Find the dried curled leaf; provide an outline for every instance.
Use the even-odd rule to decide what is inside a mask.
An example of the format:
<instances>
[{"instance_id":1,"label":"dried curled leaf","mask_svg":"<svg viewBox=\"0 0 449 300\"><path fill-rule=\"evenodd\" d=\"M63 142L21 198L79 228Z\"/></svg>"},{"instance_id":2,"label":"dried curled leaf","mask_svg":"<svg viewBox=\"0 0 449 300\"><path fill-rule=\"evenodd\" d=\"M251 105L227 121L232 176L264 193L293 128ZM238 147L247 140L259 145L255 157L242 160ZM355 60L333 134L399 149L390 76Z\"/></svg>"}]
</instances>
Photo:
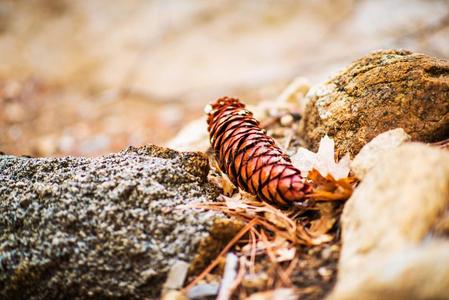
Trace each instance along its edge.
<instances>
[{"instance_id":1,"label":"dried curled leaf","mask_svg":"<svg viewBox=\"0 0 449 300\"><path fill-rule=\"evenodd\" d=\"M306 196L308 199L312 199L318 201L329 201L347 199L351 196L353 189L353 185L356 180L352 177L347 177L336 180L333 176L329 174L325 177L316 169L312 169L308 174L308 178L315 184L314 191Z\"/></svg>"},{"instance_id":2,"label":"dried curled leaf","mask_svg":"<svg viewBox=\"0 0 449 300\"><path fill-rule=\"evenodd\" d=\"M215 175L209 174L208 176L208 180L217 187L222 189L223 190L223 194L229 196L233 194L236 189L236 188L226 175L224 174Z\"/></svg>"},{"instance_id":3,"label":"dried curled leaf","mask_svg":"<svg viewBox=\"0 0 449 300\"><path fill-rule=\"evenodd\" d=\"M303 174L307 174L313 169L315 169L324 176L329 175L336 179L348 177L350 169L349 165L350 163L350 158L348 153L338 162L335 161L335 144L333 140L326 135L320 141L319 149L317 153L312 152L304 148L299 148L296 154L291 157L293 165L300 170Z\"/></svg>"}]
</instances>

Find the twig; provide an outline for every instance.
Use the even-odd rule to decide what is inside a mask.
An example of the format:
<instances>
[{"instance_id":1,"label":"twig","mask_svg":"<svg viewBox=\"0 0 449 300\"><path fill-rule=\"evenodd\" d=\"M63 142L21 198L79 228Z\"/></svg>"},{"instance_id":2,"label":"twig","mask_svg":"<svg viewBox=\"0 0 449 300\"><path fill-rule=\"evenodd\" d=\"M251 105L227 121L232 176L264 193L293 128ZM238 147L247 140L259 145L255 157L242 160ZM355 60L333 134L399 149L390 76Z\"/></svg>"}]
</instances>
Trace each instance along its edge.
<instances>
[{"instance_id":1,"label":"twig","mask_svg":"<svg viewBox=\"0 0 449 300\"><path fill-rule=\"evenodd\" d=\"M224 272L217 300L228 300L232 296L233 288L232 290L233 284L237 275L236 269L238 265L238 257L234 254L230 252L230 253L227 254L226 259L226 263Z\"/></svg>"},{"instance_id":2,"label":"twig","mask_svg":"<svg viewBox=\"0 0 449 300\"><path fill-rule=\"evenodd\" d=\"M290 278L292 273L296 266L299 261L299 259L296 255L289 265L285 272L288 277Z\"/></svg>"},{"instance_id":3,"label":"twig","mask_svg":"<svg viewBox=\"0 0 449 300\"><path fill-rule=\"evenodd\" d=\"M243 278L245 274L245 271L246 257L241 255L239 265L239 270L236 278L232 284L231 287L232 290L235 290L239 285L243 279Z\"/></svg>"},{"instance_id":4,"label":"twig","mask_svg":"<svg viewBox=\"0 0 449 300\"><path fill-rule=\"evenodd\" d=\"M250 270L253 275L255 274L255 260L257 243L255 233L253 232L257 229L252 228L250 232L251 240L250 265Z\"/></svg>"},{"instance_id":5,"label":"twig","mask_svg":"<svg viewBox=\"0 0 449 300\"><path fill-rule=\"evenodd\" d=\"M257 233L266 246L266 249L268 256L273 264L275 265L275 268L278 268L279 266L275 256L273 252L272 246L269 241L264 231L262 229L261 232ZM280 267L280 271L278 273L281 280L286 286L291 286L292 283L288 277Z\"/></svg>"}]
</instances>

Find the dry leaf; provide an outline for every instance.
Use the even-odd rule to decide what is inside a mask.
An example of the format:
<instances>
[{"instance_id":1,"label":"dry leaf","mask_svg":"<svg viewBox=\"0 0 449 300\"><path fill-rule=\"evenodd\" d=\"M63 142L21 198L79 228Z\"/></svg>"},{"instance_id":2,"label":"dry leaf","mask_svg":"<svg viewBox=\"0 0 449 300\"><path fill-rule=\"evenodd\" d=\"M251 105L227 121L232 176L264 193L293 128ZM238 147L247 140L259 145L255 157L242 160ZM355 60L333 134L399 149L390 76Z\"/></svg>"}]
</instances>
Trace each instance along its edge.
<instances>
[{"instance_id":1,"label":"dry leaf","mask_svg":"<svg viewBox=\"0 0 449 300\"><path fill-rule=\"evenodd\" d=\"M316 186L313 193L306 195L307 198L320 201L321 200L327 201L338 200L344 200L348 199L351 195L353 190L353 184L355 181L355 177L347 177L337 180L336 180L329 174L324 178L317 169L312 169L308 175L308 179L312 181Z\"/></svg>"},{"instance_id":2,"label":"dry leaf","mask_svg":"<svg viewBox=\"0 0 449 300\"><path fill-rule=\"evenodd\" d=\"M332 241L334 238L334 236L330 234L324 234L312 239L312 245L318 245Z\"/></svg>"},{"instance_id":3,"label":"dry leaf","mask_svg":"<svg viewBox=\"0 0 449 300\"><path fill-rule=\"evenodd\" d=\"M333 140L326 135L321 139L319 149L317 153L312 152L304 148L299 148L296 154L294 154L291 158L293 165L306 175L313 169L317 170L324 176L330 175L337 180L348 176L350 170L349 166L350 160L349 154L346 154L339 162L335 162L335 145Z\"/></svg>"},{"instance_id":4,"label":"dry leaf","mask_svg":"<svg viewBox=\"0 0 449 300\"><path fill-rule=\"evenodd\" d=\"M266 220L280 229L288 229L290 224L287 223L285 219L279 217L279 215L275 214L274 213L269 211L264 214L264 219Z\"/></svg>"},{"instance_id":5,"label":"dry leaf","mask_svg":"<svg viewBox=\"0 0 449 300\"><path fill-rule=\"evenodd\" d=\"M229 209L234 210L245 210L249 207L242 201L240 194L236 194L231 197L221 196L220 195L219 200L224 199L226 205Z\"/></svg>"},{"instance_id":6,"label":"dry leaf","mask_svg":"<svg viewBox=\"0 0 449 300\"><path fill-rule=\"evenodd\" d=\"M220 175L210 174L208 176L208 180L213 184L219 188L223 189L223 194L229 196L233 194L236 188L233 184L225 174L221 173Z\"/></svg>"}]
</instances>

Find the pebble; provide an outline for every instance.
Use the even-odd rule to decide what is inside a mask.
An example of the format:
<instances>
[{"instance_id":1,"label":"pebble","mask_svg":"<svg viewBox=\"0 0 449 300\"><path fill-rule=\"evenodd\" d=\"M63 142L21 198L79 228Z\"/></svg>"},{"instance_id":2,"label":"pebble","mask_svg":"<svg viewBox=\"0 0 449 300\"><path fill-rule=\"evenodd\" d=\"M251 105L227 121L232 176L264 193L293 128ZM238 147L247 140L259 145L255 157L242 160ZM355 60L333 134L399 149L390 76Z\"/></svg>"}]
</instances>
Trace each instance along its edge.
<instances>
[{"instance_id":1,"label":"pebble","mask_svg":"<svg viewBox=\"0 0 449 300\"><path fill-rule=\"evenodd\" d=\"M200 298L214 296L218 294L219 287L219 283L210 283L206 284L200 284L193 287L188 291L187 295L189 299L198 299Z\"/></svg>"}]
</instances>

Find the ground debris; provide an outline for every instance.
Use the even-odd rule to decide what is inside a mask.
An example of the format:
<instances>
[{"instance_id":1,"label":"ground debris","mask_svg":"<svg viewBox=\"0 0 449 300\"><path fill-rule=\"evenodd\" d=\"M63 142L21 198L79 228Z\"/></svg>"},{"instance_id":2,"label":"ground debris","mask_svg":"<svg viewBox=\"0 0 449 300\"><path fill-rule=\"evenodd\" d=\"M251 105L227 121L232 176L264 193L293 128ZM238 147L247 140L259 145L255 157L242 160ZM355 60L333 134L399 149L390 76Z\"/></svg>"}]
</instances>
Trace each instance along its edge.
<instances>
[{"instance_id":1,"label":"ground debris","mask_svg":"<svg viewBox=\"0 0 449 300\"><path fill-rule=\"evenodd\" d=\"M279 297L286 298L289 294L294 300L298 297L306 299L321 299L333 287L337 272L336 268L340 250L339 218L343 207L342 201L351 195L354 178L348 177L349 169L349 157L337 163L332 139L325 137L322 141L322 146L317 154L311 152L312 167L307 170L303 170L314 184L314 192L305 200L305 204L282 208L260 201L253 195L237 189L219 169L213 156L210 160L211 170L207 179L224 192L214 201L188 204L182 208L220 211L230 216L232 220L238 220L243 224L240 230L207 267L200 274L191 276L190 283L183 289L187 294L193 289L203 285L221 281L225 285L220 288L220 299L245 299L249 297L256 299L269 299ZM284 150L288 153L296 153L301 143L296 134L299 117L295 115L298 108L298 103L276 101L259 107L255 111L264 127L274 136L278 144L285 146ZM230 274L222 274L228 259L224 259L231 250L238 263L234 270L232 283L222 281L222 278L227 278ZM292 118L297 121L293 123L286 122ZM320 170L315 170L316 165Z\"/></svg>"}]
</instances>

